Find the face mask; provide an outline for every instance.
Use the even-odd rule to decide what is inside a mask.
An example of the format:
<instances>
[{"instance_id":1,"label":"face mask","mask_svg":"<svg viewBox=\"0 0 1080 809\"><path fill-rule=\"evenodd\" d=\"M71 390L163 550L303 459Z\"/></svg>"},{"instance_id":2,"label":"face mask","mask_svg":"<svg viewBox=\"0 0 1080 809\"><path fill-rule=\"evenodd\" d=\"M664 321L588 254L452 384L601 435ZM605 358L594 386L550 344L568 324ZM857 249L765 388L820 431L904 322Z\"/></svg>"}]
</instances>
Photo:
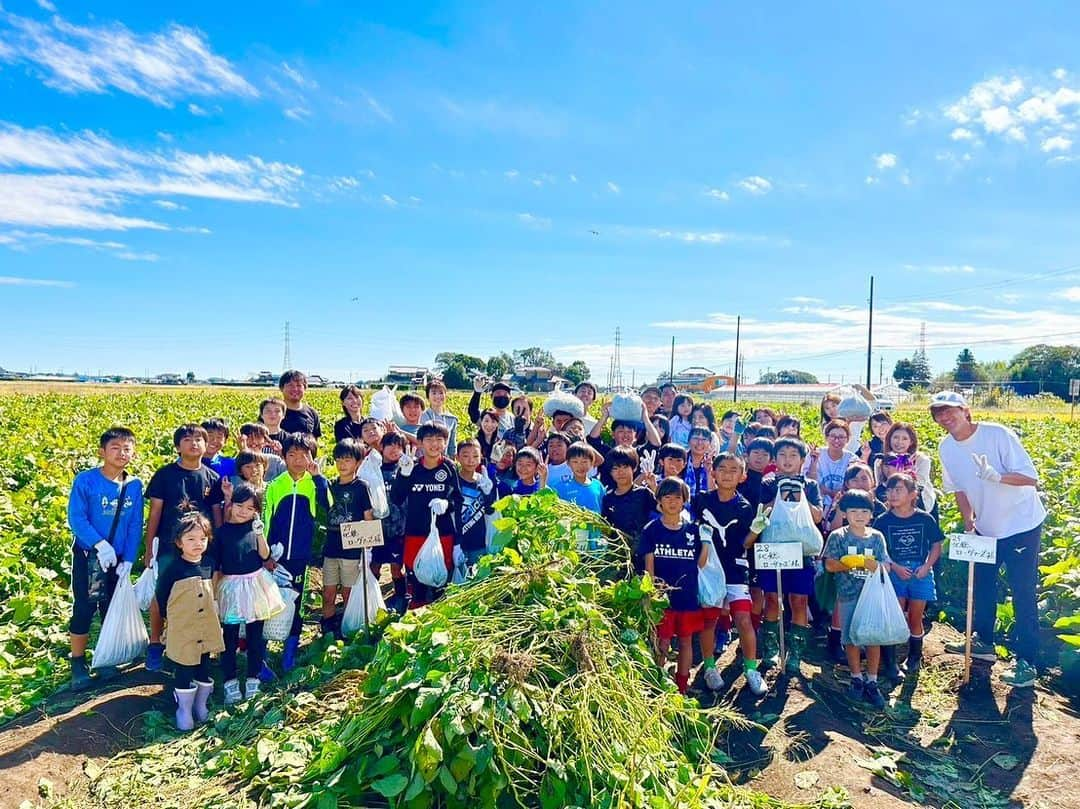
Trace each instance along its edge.
<instances>
[{"instance_id":1,"label":"face mask","mask_svg":"<svg viewBox=\"0 0 1080 809\"><path fill-rule=\"evenodd\" d=\"M504 408L508 406L510 402L510 396L501 395L499 396L493 396L493 403L496 408Z\"/></svg>"}]
</instances>

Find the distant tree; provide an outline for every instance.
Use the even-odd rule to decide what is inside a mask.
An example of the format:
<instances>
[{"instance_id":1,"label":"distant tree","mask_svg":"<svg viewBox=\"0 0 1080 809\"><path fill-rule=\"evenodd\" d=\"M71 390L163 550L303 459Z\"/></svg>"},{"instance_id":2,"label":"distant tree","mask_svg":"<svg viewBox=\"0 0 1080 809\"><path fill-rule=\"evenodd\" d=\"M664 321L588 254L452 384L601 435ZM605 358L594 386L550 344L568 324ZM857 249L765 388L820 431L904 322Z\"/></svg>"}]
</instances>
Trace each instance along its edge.
<instances>
[{"instance_id":1,"label":"distant tree","mask_svg":"<svg viewBox=\"0 0 1080 809\"><path fill-rule=\"evenodd\" d=\"M435 356L435 365L438 370L443 370L451 365L456 364L467 370L482 370L486 367L483 359L470 355L454 352L441 352Z\"/></svg>"},{"instance_id":2,"label":"distant tree","mask_svg":"<svg viewBox=\"0 0 1080 809\"><path fill-rule=\"evenodd\" d=\"M456 362L452 362L442 370L442 380L447 387L451 389L463 389L472 388L472 383L469 377L467 369L460 363Z\"/></svg>"},{"instance_id":3,"label":"distant tree","mask_svg":"<svg viewBox=\"0 0 1080 809\"><path fill-rule=\"evenodd\" d=\"M916 352L911 359L904 358L897 361L893 371L893 377L903 389L909 390L916 386L925 387L930 383L932 378L927 360L920 352Z\"/></svg>"},{"instance_id":4,"label":"distant tree","mask_svg":"<svg viewBox=\"0 0 1080 809\"><path fill-rule=\"evenodd\" d=\"M782 370L775 372L769 372L761 374L757 384L817 384L818 380L816 376L808 372L797 370Z\"/></svg>"},{"instance_id":5,"label":"distant tree","mask_svg":"<svg viewBox=\"0 0 1080 809\"><path fill-rule=\"evenodd\" d=\"M1009 363L1004 360L997 360L993 361L983 362L978 364L979 373L982 374L987 381L996 382L1000 382L1008 380L1009 376Z\"/></svg>"},{"instance_id":6,"label":"distant tree","mask_svg":"<svg viewBox=\"0 0 1080 809\"><path fill-rule=\"evenodd\" d=\"M530 347L528 348L513 350L513 360L515 365L534 366L549 368L554 369L558 364L553 354L548 350L537 347Z\"/></svg>"},{"instance_id":7,"label":"distant tree","mask_svg":"<svg viewBox=\"0 0 1080 809\"><path fill-rule=\"evenodd\" d=\"M987 381L985 373L980 367L970 349L964 348L957 357L953 375L955 382L959 384L968 384Z\"/></svg>"},{"instance_id":8,"label":"distant tree","mask_svg":"<svg viewBox=\"0 0 1080 809\"><path fill-rule=\"evenodd\" d=\"M586 364L580 360L576 360L569 365L562 369L561 375L575 385L588 379L590 375L590 370Z\"/></svg>"},{"instance_id":9,"label":"distant tree","mask_svg":"<svg viewBox=\"0 0 1080 809\"><path fill-rule=\"evenodd\" d=\"M514 366L514 358L505 351L499 354L491 356L487 361L485 367L485 373L489 376L496 379L500 378L511 372Z\"/></svg>"},{"instance_id":10,"label":"distant tree","mask_svg":"<svg viewBox=\"0 0 1080 809\"><path fill-rule=\"evenodd\" d=\"M1013 358L1009 366L1009 380L1015 382L1039 383L1038 388L1031 385L1021 388L1017 385L1018 392L1027 393L1043 391L1052 393L1064 399L1068 398L1069 379L1080 378L1080 346L1053 346L1040 344L1025 349Z\"/></svg>"},{"instance_id":11,"label":"distant tree","mask_svg":"<svg viewBox=\"0 0 1080 809\"><path fill-rule=\"evenodd\" d=\"M185 384L194 384L196 381L196 374L192 371L188 371L185 376Z\"/></svg>"}]
</instances>

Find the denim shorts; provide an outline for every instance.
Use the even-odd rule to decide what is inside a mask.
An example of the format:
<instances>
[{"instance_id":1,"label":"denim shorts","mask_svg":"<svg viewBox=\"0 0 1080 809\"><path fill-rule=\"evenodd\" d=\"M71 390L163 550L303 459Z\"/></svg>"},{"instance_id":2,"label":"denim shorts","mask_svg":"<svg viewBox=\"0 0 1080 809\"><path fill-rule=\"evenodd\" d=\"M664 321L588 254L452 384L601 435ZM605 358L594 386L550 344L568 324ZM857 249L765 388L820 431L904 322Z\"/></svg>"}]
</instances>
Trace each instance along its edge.
<instances>
[{"instance_id":1,"label":"denim shorts","mask_svg":"<svg viewBox=\"0 0 1080 809\"><path fill-rule=\"evenodd\" d=\"M804 565L800 569L780 571L784 594L809 596L814 594L814 568L812 562L804 559ZM777 570L757 570L759 586L767 593L778 593Z\"/></svg>"},{"instance_id":2,"label":"denim shorts","mask_svg":"<svg viewBox=\"0 0 1080 809\"><path fill-rule=\"evenodd\" d=\"M928 602L936 600L936 586L932 568L924 579L919 579L914 576L907 580L903 580L890 570L890 578L897 597ZM913 571L920 567L919 563L908 563L904 566Z\"/></svg>"}]
</instances>

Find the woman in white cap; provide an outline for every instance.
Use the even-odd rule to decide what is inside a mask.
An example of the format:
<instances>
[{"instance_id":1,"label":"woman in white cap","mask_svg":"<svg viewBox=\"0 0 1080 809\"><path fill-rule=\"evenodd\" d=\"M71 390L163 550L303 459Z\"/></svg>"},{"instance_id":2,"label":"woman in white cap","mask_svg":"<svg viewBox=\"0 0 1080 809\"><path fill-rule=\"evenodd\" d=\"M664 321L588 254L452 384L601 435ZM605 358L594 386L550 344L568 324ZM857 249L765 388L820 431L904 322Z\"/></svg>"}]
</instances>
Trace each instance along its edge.
<instances>
[{"instance_id":1,"label":"woman in white cap","mask_svg":"<svg viewBox=\"0 0 1080 809\"><path fill-rule=\"evenodd\" d=\"M944 491L954 493L967 531L998 538L996 564L975 564L973 627L976 635L972 647L973 657L990 662L995 661L994 638L999 570L1004 563L1015 610L1016 665L1002 680L1013 687L1031 687L1037 678L1038 624L1036 592L1042 525L1047 513L1037 492L1038 476L1030 457L1012 430L998 423L973 421L966 399L955 391L945 391L935 394L929 406L934 421L950 433L939 446ZM945 647L951 652L964 653L963 643Z\"/></svg>"}]
</instances>

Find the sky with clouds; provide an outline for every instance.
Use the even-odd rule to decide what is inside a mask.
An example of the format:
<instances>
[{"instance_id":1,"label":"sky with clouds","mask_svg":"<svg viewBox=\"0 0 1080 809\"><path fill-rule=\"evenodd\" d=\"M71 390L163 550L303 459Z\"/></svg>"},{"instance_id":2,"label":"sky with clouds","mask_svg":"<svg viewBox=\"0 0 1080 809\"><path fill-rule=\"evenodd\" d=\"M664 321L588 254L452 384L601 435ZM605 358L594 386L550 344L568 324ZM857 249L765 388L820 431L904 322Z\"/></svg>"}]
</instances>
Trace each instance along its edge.
<instances>
[{"instance_id":1,"label":"sky with clouds","mask_svg":"<svg viewBox=\"0 0 1080 809\"><path fill-rule=\"evenodd\" d=\"M283 324L289 320L293 364L335 378L377 377L390 364L429 364L442 349L483 355L533 344L552 349L564 363L583 358L604 382L618 326L624 379L649 380L668 367L671 337L676 338L676 365L731 370L737 315L747 376L793 366L836 380L865 374L867 279L875 277L874 378L916 348L922 323L934 370L945 370L965 345L980 359L1007 358L1031 342L1080 343L1080 61L1080 20L1072 3L823 4L801 7L660 6L635 2L528 8L509 3L416 3L280 2L272 6L192 0L167 12L143 3L0 0L0 367L141 374L146 370L233 376L282 367Z\"/></svg>"}]
</instances>

